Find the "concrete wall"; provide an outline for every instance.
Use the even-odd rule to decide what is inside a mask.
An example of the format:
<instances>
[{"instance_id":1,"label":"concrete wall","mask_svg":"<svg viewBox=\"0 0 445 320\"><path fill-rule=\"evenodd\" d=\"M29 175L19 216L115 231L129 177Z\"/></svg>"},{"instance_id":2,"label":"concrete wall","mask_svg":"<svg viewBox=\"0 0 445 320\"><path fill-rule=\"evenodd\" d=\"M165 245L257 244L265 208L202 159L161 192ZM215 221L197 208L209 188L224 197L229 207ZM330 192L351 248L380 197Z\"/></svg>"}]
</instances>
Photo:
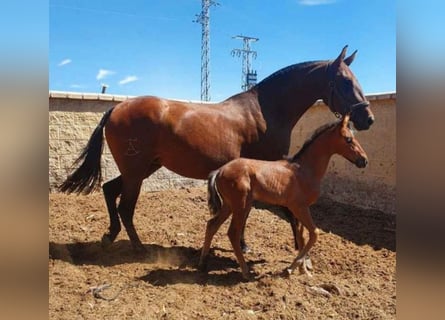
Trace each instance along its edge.
<instances>
[{"instance_id":1,"label":"concrete wall","mask_svg":"<svg viewBox=\"0 0 445 320\"><path fill-rule=\"evenodd\" d=\"M331 161L322 185L323 194L339 202L350 203L359 206L378 209L388 213L396 213L396 94L367 95L371 103L371 107L376 119L371 129L366 131L355 131L355 135L366 152L369 159L369 165L363 169L359 169L341 156L334 155ZM292 135L290 154L295 153L312 133L318 127L335 119L333 115L323 103L317 103L306 112L294 128Z\"/></svg>"},{"instance_id":2,"label":"concrete wall","mask_svg":"<svg viewBox=\"0 0 445 320\"><path fill-rule=\"evenodd\" d=\"M396 159L396 94L391 94L368 95L374 113L376 117L376 121L371 130L364 132L356 132L357 137L366 151L370 160L369 166L364 169L358 169L347 161L337 156L333 157L323 184L323 195L328 196L337 201L349 203L360 206L378 209L390 213L395 213ZM119 102L129 98L125 96L116 96L104 94L87 94L63 92L50 92L49 97L49 173L50 191L55 191L55 186L61 183L66 177L74 160L79 154L105 111ZM293 131L290 154L294 154L316 128L325 123L336 119L323 103L317 102L300 120ZM205 181L184 178L162 168L144 182L143 191L150 191L203 185ZM103 170L103 176L105 180L115 177L119 174L107 146L106 145L102 156Z\"/></svg>"}]
</instances>

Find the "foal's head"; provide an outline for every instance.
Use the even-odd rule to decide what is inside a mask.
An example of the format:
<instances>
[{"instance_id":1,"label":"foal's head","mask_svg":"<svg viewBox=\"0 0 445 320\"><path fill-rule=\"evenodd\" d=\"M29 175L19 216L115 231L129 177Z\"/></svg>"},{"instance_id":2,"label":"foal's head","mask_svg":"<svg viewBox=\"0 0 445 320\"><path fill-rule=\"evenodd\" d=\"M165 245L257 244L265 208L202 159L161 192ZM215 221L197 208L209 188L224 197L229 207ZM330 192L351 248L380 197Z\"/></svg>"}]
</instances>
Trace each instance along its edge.
<instances>
[{"instance_id":1,"label":"foal's head","mask_svg":"<svg viewBox=\"0 0 445 320\"><path fill-rule=\"evenodd\" d=\"M332 137L330 142L335 153L337 153L356 165L357 167L362 168L366 167L368 162L368 158L365 152L358 141L355 137L349 123L350 116L347 115L334 127L331 135Z\"/></svg>"}]
</instances>

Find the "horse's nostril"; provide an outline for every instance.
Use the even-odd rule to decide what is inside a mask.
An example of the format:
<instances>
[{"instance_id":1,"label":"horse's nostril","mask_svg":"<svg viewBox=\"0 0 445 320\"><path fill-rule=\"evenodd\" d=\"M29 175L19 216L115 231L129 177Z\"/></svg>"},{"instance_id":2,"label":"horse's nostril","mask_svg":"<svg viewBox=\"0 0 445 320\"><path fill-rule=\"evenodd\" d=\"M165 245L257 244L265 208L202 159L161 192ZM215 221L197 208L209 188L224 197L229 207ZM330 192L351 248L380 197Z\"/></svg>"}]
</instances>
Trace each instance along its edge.
<instances>
[{"instance_id":1,"label":"horse's nostril","mask_svg":"<svg viewBox=\"0 0 445 320\"><path fill-rule=\"evenodd\" d=\"M357 159L356 163L357 167L361 168L365 168L367 166L368 162L369 161L365 158L361 158Z\"/></svg>"},{"instance_id":2,"label":"horse's nostril","mask_svg":"<svg viewBox=\"0 0 445 320\"><path fill-rule=\"evenodd\" d=\"M374 117L370 116L369 118L368 116L368 124L369 126L373 124L375 120Z\"/></svg>"}]
</instances>

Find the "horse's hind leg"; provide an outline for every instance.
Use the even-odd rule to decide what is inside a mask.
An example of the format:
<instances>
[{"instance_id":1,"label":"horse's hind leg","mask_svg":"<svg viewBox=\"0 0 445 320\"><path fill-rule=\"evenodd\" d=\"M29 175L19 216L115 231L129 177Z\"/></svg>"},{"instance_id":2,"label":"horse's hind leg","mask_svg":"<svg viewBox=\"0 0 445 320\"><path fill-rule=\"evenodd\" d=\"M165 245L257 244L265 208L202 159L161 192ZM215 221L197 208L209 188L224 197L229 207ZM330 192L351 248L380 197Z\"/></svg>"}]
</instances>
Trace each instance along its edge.
<instances>
[{"instance_id":1,"label":"horse's hind leg","mask_svg":"<svg viewBox=\"0 0 445 320\"><path fill-rule=\"evenodd\" d=\"M227 205L223 204L223 205L219 212L215 215L207 222L206 229L205 238L198 267L198 268L203 271L207 268L206 260L210 247L213 238L216 233L220 227L227 219L230 215L231 211Z\"/></svg>"},{"instance_id":2,"label":"horse's hind leg","mask_svg":"<svg viewBox=\"0 0 445 320\"><path fill-rule=\"evenodd\" d=\"M244 221L244 225L243 223L240 239L240 246L243 253L247 253L251 251L250 247L246 244L245 237L245 227L248 216L250 212L249 211L246 215L246 219Z\"/></svg>"},{"instance_id":3,"label":"horse's hind leg","mask_svg":"<svg viewBox=\"0 0 445 320\"><path fill-rule=\"evenodd\" d=\"M130 239L132 245L135 250L139 252L144 252L145 249L140 240L135 229L133 222L134 211L139 194L143 179L138 177L137 179L124 179L123 182L122 192L120 202L118 207L118 211L123 224Z\"/></svg>"},{"instance_id":4,"label":"horse's hind leg","mask_svg":"<svg viewBox=\"0 0 445 320\"><path fill-rule=\"evenodd\" d=\"M250 210L251 206L250 205L242 209L238 208L233 212L232 219L228 232L228 235L234 251L236 257L240 266L242 273L242 275L245 280L249 280L249 270L246 261L245 261L240 243L241 237L247 216Z\"/></svg>"},{"instance_id":5,"label":"horse's hind leg","mask_svg":"<svg viewBox=\"0 0 445 320\"><path fill-rule=\"evenodd\" d=\"M121 229L116 202L117 197L121 194L122 190L122 178L123 177L119 176L105 183L102 188L103 188L104 195L109 215L110 221L109 231L103 235L102 240L102 247L108 247L113 242L119 233Z\"/></svg>"}]
</instances>

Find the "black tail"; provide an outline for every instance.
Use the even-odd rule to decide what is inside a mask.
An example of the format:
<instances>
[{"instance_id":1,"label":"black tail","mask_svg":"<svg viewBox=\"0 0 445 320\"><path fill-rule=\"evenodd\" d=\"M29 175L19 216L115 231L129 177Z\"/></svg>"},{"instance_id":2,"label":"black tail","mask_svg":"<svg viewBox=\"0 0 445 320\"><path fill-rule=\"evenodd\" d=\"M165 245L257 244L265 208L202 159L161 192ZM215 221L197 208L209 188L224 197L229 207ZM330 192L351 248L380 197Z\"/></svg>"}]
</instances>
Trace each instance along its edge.
<instances>
[{"instance_id":1,"label":"black tail","mask_svg":"<svg viewBox=\"0 0 445 320\"><path fill-rule=\"evenodd\" d=\"M215 170L210 173L208 179L208 205L210 212L212 215L216 215L220 210L222 206L222 203L216 187L216 177L219 172L219 170Z\"/></svg>"},{"instance_id":2,"label":"black tail","mask_svg":"<svg viewBox=\"0 0 445 320\"><path fill-rule=\"evenodd\" d=\"M71 193L75 192L79 194L81 193L88 194L95 190L97 187L97 182L100 181L102 176L101 171L101 156L103 149L103 129L114 107L105 112L105 113L97 127L96 127L87 144L80 155L76 160L73 165L74 168L79 162L83 160L82 164L73 172L66 179L58 188L61 192Z\"/></svg>"}]
</instances>

